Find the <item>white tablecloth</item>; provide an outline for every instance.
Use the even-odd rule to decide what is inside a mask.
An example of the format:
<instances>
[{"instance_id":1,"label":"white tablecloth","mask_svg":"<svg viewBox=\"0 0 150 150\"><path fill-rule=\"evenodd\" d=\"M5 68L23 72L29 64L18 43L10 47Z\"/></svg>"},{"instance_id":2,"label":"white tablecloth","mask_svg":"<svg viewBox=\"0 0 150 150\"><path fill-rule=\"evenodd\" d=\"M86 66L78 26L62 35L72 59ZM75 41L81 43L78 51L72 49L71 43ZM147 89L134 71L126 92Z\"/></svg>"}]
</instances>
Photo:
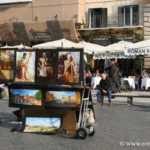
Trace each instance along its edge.
<instances>
[{"instance_id":1,"label":"white tablecloth","mask_svg":"<svg viewBox=\"0 0 150 150\"><path fill-rule=\"evenodd\" d=\"M99 85L101 78L100 76L96 77L93 77L92 79L92 83L91 83L93 87L91 88L95 89L97 85Z\"/></svg>"},{"instance_id":2,"label":"white tablecloth","mask_svg":"<svg viewBox=\"0 0 150 150\"><path fill-rule=\"evenodd\" d=\"M128 81L129 85L134 89L135 89L135 80L131 78L121 78L124 80Z\"/></svg>"},{"instance_id":3,"label":"white tablecloth","mask_svg":"<svg viewBox=\"0 0 150 150\"><path fill-rule=\"evenodd\" d=\"M141 86L142 90L144 86L146 90L150 87L150 78L145 78L143 79L142 80Z\"/></svg>"}]
</instances>

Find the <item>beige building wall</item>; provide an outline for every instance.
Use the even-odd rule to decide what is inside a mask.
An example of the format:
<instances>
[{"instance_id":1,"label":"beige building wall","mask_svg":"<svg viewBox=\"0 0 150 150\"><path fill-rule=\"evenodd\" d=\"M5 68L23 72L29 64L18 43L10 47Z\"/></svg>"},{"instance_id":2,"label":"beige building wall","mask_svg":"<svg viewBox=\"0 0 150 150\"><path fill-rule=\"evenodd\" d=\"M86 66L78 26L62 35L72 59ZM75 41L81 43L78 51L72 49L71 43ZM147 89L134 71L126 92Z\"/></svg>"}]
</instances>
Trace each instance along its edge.
<instances>
[{"instance_id":1,"label":"beige building wall","mask_svg":"<svg viewBox=\"0 0 150 150\"><path fill-rule=\"evenodd\" d=\"M7 5L9 4L5 5L0 5L0 23L10 22L17 21L31 21L32 19L32 14L31 3L24 3L22 4L13 4Z\"/></svg>"},{"instance_id":2,"label":"beige building wall","mask_svg":"<svg viewBox=\"0 0 150 150\"><path fill-rule=\"evenodd\" d=\"M143 20L142 16L143 18L142 11L143 13L142 4L142 0L86 0L86 7L85 5L86 9L86 13L88 13L88 10L92 8L107 8L108 18L108 26L117 26L118 24L118 7L129 5L137 5L137 4L139 5L140 17L140 25L143 25Z\"/></svg>"},{"instance_id":3,"label":"beige building wall","mask_svg":"<svg viewBox=\"0 0 150 150\"><path fill-rule=\"evenodd\" d=\"M34 0L30 3L24 3L0 5L0 22L22 21L38 21L53 20L57 18L59 20L73 20L74 22L78 22L83 23L85 20L85 5L84 0Z\"/></svg>"}]
</instances>

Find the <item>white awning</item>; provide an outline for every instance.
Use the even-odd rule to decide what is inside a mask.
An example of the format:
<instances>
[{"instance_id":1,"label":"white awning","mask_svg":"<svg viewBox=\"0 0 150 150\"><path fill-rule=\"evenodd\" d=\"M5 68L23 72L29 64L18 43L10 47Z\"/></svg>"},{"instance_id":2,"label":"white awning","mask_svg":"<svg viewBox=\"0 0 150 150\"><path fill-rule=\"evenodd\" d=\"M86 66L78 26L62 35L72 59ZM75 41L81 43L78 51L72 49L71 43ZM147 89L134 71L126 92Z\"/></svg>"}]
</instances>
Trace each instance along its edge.
<instances>
[{"instance_id":1,"label":"white awning","mask_svg":"<svg viewBox=\"0 0 150 150\"><path fill-rule=\"evenodd\" d=\"M0 4L4 4L15 3L28 2L32 2L32 0L0 0Z\"/></svg>"},{"instance_id":2,"label":"white awning","mask_svg":"<svg viewBox=\"0 0 150 150\"><path fill-rule=\"evenodd\" d=\"M141 55L150 54L150 40L144 40L146 41L141 41L137 43L136 43L132 46L126 48L125 50L125 54L128 55Z\"/></svg>"},{"instance_id":3,"label":"white awning","mask_svg":"<svg viewBox=\"0 0 150 150\"><path fill-rule=\"evenodd\" d=\"M77 43L75 43L71 41L64 39L60 39L62 40L58 40L44 43L32 46L33 49L50 49L65 48L83 48Z\"/></svg>"},{"instance_id":4,"label":"white awning","mask_svg":"<svg viewBox=\"0 0 150 150\"><path fill-rule=\"evenodd\" d=\"M129 56L125 54L125 51L126 47L130 47L134 45L133 43L124 41L120 41L120 42L112 44L108 46L101 48L99 52L95 53L94 54L94 59L113 59L111 58L125 59L130 58L128 59L134 58L133 56Z\"/></svg>"},{"instance_id":5,"label":"white awning","mask_svg":"<svg viewBox=\"0 0 150 150\"><path fill-rule=\"evenodd\" d=\"M134 56L128 55L130 56L124 54L126 53L123 52L110 52L112 53L106 52L106 53L94 54L93 59L114 59L112 58L119 59L133 59L136 57Z\"/></svg>"}]
</instances>

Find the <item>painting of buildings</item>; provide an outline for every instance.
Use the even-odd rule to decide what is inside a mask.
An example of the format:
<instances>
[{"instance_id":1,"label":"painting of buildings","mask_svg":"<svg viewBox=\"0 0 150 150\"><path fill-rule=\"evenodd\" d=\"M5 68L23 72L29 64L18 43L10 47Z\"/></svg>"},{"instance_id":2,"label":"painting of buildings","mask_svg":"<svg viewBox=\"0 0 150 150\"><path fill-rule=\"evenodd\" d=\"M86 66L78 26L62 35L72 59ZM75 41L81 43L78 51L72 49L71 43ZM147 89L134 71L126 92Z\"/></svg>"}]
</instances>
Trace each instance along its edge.
<instances>
[{"instance_id":1,"label":"painting of buildings","mask_svg":"<svg viewBox=\"0 0 150 150\"><path fill-rule=\"evenodd\" d=\"M18 89L10 89L10 95L11 103L21 105L34 105L41 106L42 104L42 92L39 90L34 90Z\"/></svg>"},{"instance_id":2,"label":"painting of buildings","mask_svg":"<svg viewBox=\"0 0 150 150\"><path fill-rule=\"evenodd\" d=\"M47 133L45 134L52 133L56 133L60 127L61 125L61 121L60 117L26 117L25 126L24 132L33 133Z\"/></svg>"},{"instance_id":3,"label":"painting of buildings","mask_svg":"<svg viewBox=\"0 0 150 150\"><path fill-rule=\"evenodd\" d=\"M81 97L80 92L74 91L47 91L46 94L46 101L47 103L58 104L63 105L61 106L65 105L69 107L76 106L74 105L79 105L81 100Z\"/></svg>"}]
</instances>

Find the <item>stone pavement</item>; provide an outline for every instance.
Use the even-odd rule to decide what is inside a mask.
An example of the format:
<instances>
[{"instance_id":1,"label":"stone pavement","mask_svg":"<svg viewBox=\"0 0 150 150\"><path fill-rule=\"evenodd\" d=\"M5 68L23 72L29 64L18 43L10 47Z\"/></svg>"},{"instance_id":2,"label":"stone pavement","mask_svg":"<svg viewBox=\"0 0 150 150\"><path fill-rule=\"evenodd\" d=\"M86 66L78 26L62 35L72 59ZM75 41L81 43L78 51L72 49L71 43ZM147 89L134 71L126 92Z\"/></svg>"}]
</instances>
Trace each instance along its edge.
<instances>
[{"instance_id":1,"label":"stone pavement","mask_svg":"<svg viewBox=\"0 0 150 150\"><path fill-rule=\"evenodd\" d=\"M149 150L150 148L150 103L138 103L133 106L126 104L126 100L120 99L118 100L113 100L113 104L111 108L106 105L107 99L104 106L95 106L96 118L96 122L94 126L96 131L95 136L89 137L85 140L78 140L71 138L66 137L68 136L56 135L53 136L47 135L29 134L25 133L21 133L17 132L17 133L10 132L12 128L17 125L9 123L17 118L11 112L16 109L8 108L8 100L0 100L0 116L2 119L3 123L0 127L0 150ZM138 144L132 146L129 144Z\"/></svg>"}]
</instances>

